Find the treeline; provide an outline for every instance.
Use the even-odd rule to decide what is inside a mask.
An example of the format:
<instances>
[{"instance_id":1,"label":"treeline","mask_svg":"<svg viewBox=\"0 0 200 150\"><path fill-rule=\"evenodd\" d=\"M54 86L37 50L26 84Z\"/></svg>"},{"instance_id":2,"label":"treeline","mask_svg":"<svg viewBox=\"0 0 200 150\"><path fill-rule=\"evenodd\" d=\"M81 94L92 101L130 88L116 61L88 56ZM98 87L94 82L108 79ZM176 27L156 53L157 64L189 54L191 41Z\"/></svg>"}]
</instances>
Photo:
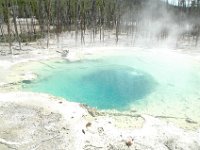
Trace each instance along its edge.
<instances>
[{"instance_id":1,"label":"treeline","mask_svg":"<svg viewBox=\"0 0 200 150\"><path fill-rule=\"evenodd\" d=\"M119 35L123 32L129 34L135 34L140 31L145 23L145 15L146 15L149 20L149 13L145 14L143 13L144 9L148 9L154 3L154 7L150 8L151 19L153 20L165 17L161 8L165 8L169 12L175 12L176 17L175 22L180 23L185 19L193 17L197 19L200 15L200 0L192 0L190 4L185 0L179 0L176 6L168 3L168 1L150 0L0 0L0 41L9 43L11 50L11 42L17 41L21 49L21 42L27 42L39 39L40 38L47 37L47 49L49 46L49 42L50 34L52 33L56 34L59 43L59 34L66 31L74 31L76 39L77 40L79 32L81 35L81 43L85 44L85 32L89 30L92 34L92 39L95 40L96 34L100 34L99 40L104 41L104 30L114 30L116 37L116 43L119 39ZM198 22L194 18L195 34L199 36L199 27ZM161 30L163 37L167 37L167 29L163 29Z\"/></svg>"}]
</instances>

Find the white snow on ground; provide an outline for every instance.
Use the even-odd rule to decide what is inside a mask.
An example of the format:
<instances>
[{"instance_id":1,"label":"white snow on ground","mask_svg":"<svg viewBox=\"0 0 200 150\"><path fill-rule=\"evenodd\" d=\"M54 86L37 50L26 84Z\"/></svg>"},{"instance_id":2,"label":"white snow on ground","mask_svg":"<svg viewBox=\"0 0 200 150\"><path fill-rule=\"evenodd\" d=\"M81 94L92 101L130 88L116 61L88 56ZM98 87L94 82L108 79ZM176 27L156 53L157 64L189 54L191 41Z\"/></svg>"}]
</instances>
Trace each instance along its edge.
<instances>
[{"instance_id":1,"label":"white snow on ground","mask_svg":"<svg viewBox=\"0 0 200 150\"><path fill-rule=\"evenodd\" d=\"M0 94L0 113L1 117L0 121L1 125L0 130L0 146L1 150L6 150L10 148L23 150L39 148L40 149L63 149L67 150L98 149L106 150L110 149L153 150L196 150L200 149L200 130L194 131L188 131L177 127L172 124L147 115L138 116L133 114L128 116L122 114L116 114L119 116L114 116L107 114L96 115L91 116L91 111L79 104L66 101L62 99L43 94L26 93L19 92L15 93ZM125 128L120 126L129 119L129 121ZM133 127L136 122L142 125L142 127ZM139 118L143 120L142 122L138 122ZM121 120L116 120L120 118L121 115Z\"/></svg>"},{"instance_id":2,"label":"white snow on ground","mask_svg":"<svg viewBox=\"0 0 200 150\"><path fill-rule=\"evenodd\" d=\"M179 123L175 124L172 118L159 119L151 116L142 114L138 117L133 114L125 115L117 112L117 116L107 112L99 115L91 116L85 108L76 103L72 103L48 95L40 94L15 92L7 94L10 90L0 94L0 144L0 150L15 149L25 150L30 149L73 149L78 150L85 149L118 149L167 150L200 150L200 132L199 123L194 123L193 120L178 120L181 118L174 118ZM144 42L141 41L134 45L134 41L122 37L118 45L114 46L114 35L108 33L104 43L98 42L94 43L90 42L89 33L87 38L85 47L80 46L80 40L77 45L74 41L75 37L67 33L61 34L60 44L56 44L56 39L51 39L50 44L50 48L46 50L46 43L45 39L40 40L23 46L23 50L13 52L19 54L12 56L1 56L0 63L0 86L5 86L8 82L11 83L26 79L30 80L35 79L35 75L30 68L27 70L20 65L22 72L15 72L15 66L23 63L27 65L29 62L60 57L56 50L62 51L69 48L70 53L66 59L73 61L77 61L81 59L94 59L115 53L124 47L133 51L142 51L153 54L162 53L167 57L171 58L179 53L193 59L196 63L200 63L199 49L197 48L190 51L187 49L174 49L174 46L170 46L162 43L156 46L151 43L144 46ZM193 131L180 128L179 126L180 122L189 126L194 126ZM8 48L6 46L0 45L0 50ZM90 126L86 127L87 122L91 122ZM12 74L12 77L7 78L8 74ZM19 73L21 77L16 77ZM14 44L13 48L18 45Z\"/></svg>"}]
</instances>

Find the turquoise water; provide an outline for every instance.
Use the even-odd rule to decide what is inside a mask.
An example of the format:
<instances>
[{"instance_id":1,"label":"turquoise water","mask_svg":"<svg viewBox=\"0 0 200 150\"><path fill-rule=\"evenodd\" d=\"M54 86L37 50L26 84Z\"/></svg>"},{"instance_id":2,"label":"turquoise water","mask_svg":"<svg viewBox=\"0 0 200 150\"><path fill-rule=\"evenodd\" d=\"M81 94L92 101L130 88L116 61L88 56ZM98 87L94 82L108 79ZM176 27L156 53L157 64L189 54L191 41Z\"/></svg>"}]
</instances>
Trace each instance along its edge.
<instances>
[{"instance_id":1,"label":"turquoise water","mask_svg":"<svg viewBox=\"0 0 200 150\"><path fill-rule=\"evenodd\" d=\"M48 75L40 75L44 78L39 79L35 82L25 87L35 92L40 92L49 93L54 95L63 97L71 101L74 101L86 104L90 106L99 108L100 109L117 109L121 110L123 109L127 109L132 102L139 100L145 97L153 91L156 87L156 83L151 75L136 69L127 66L107 64L103 59L99 61L84 61L80 63L69 63L65 61L59 64L54 63L54 67ZM105 64L105 67L100 65Z\"/></svg>"},{"instance_id":2,"label":"turquoise water","mask_svg":"<svg viewBox=\"0 0 200 150\"><path fill-rule=\"evenodd\" d=\"M106 54L103 56L92 55L81 61L77 62L69 62L65 60L56 60L46 61L39 63L36 72L40 77L32 83L24 85L24 90L36 92L49 93L54 95L63 97L70 101L83 103L100 109L137 110L138 112L155 115L164 115L182 117L189 117L197 120L200 119L200 91L200 64L191 57L186 55L169 52L129 52L117 51L119 52ZM93 58L92 60L88 58Z\"/></svg>"}]
</instances>

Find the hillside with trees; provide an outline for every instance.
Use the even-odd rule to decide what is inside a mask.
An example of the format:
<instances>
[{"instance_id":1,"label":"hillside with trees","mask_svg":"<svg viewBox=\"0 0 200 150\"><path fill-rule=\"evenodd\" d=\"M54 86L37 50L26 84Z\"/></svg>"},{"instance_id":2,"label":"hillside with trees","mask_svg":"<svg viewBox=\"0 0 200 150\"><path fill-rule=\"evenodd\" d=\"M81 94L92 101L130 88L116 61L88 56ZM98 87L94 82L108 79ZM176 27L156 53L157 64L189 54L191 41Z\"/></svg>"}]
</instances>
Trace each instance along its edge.
<instances>
[{"instance_id":1,"label":"hillside with trees","mask_svg":"<svg viewBox=\"0 0 200 150\"><path fill-rule=\"evenodd\" d=\"M7 42L11 46L13 42L18 42L21 50L21 43L24 42L36 41L38 39L43 38L47 38L47 49L49 46L49 39L51 34L55 34L59 42L60 33L68 31L68 32L75 31L75 41L80 33L81 37L81 42L84 46L85 40L84 36L86 31L91 31L92 35L91 36L94 41L99 33L98 40L104 41L104 32L107 30L112 30L115 34L116 37L115 42L117 43L121 34L126 34L132 38L136 38L139 36L145 36L145 38L151 38L153 37L159 40L165 39L169 36L171 28L174 24L181 27L184 25L188 28L178 32L176 35L178 40L187 38L191 38L195 41L195 45L198 45L200 29L200 25L199 21L200 17L200 0L193 0L189 2L185 0L179 0L177 5L168 4L168 1L132 0L57 0L0 0L0 42ZM155 27L159 29L155 32L151 30L158 21L163 23Z\"/></svg>"}]
</instances>

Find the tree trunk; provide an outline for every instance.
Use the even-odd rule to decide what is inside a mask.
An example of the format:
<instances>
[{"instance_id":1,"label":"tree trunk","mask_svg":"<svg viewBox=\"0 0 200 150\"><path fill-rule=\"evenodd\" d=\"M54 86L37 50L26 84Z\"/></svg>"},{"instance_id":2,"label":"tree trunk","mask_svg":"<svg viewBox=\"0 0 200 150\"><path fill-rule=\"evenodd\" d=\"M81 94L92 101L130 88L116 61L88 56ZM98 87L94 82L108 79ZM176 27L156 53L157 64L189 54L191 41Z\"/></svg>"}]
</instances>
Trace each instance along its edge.
<instances>
[{"instance_id":1,"label":"tree trunk","mask_svg":"<svg viewBox=\"0 0 200 150\"><path fill-rule=\"evenodd\" d=\"M50 31L50 18L51 14L50 16L51 6L51 0L48 0L48 17L47 30L47 49L49 49L49 45Z\"/></svg>"},{"instance_id":2,"label":"tree trunk","mask_svg":"<svg viewBox=\"0 0 200 150\"><path fill-rule=\"evenodd\" d=\"M17 41L19 42L19 47L21 51L21 40L19 36L17 25L16 18L17 18L16 15L16 7L15 9L13 5L12 8L13 20L15 31L15 33L17 37Z\"/></svg>"},{"instance_id":3,"label":"tree trunk","mask_svg":"<svg viewBox=\"0 0 200 150\"><path fill-rule=\"evenodd\" d=\"M4 11L5 22L7 27L8 39L7 38L9 45L10 54L13 55L13 51L11 47L12 46L11 39L11 32L10 21L9 16L10 18L9 12L10 14L9 6L10 0L4 0L5 3L3 4L5 4Z\"/></svg>"}]
</instances>

